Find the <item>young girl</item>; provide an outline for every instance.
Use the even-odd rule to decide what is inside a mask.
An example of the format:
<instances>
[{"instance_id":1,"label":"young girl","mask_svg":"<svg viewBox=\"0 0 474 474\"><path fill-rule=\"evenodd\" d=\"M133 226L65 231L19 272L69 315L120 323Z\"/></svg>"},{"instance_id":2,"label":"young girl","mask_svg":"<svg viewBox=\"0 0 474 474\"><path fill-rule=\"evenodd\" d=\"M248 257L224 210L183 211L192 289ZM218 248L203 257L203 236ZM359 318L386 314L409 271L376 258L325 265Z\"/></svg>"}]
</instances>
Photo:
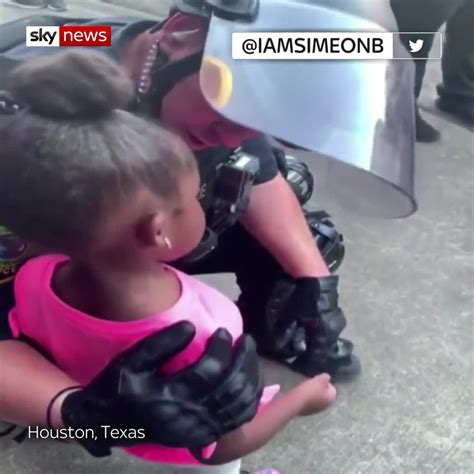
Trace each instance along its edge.
<instances>
[{"instance_id":1,"label":"young girl","mask_svg":"<svg viewBox=\"0 0 474 474\"><path fill-rule=\"evenodd\" d=\"M41 347L59 367L81 383L86 384L116 355L151 333L185 319L196 325L196 335L192 343L166 366L166 373L171 374L196 361L202 354L209 338L218 327L226 327L234 341L242 334L242 322L237 307L217 291L167 265L191 251L200 242L204 229L204 216L198 200L199 179L193 155L178 138L159 127L123 110L133 98L133 85L120 69L103 56L89 52L67 52L25 63L11 75L11 90L20 107L18 112L0 116L0 222L17 235L43 248L49 254L30 261L22 267L15 279L16 308L10 313L10 325L17 336L27 337ZM334 400L336 392L325 374L303 383L278 399L272 400L276 388L267 388L261 400L262 410L250 423L223 437L217 444L197 452L154 445L126 448L130 454L149 461L186 466L218 464L217 472L239 473L240 458L264 445L294 417L314 414L326 408Z\"/></svg>"}]
</instances>

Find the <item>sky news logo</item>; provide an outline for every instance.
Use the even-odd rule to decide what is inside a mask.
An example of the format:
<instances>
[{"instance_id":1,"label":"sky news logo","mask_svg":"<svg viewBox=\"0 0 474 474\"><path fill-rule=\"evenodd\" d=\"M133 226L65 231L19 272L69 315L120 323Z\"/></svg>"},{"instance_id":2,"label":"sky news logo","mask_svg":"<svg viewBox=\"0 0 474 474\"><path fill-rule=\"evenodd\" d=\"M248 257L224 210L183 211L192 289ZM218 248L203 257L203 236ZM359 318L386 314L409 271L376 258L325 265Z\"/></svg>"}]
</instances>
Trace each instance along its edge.
<instances>
[{"instance_id":1,"label":"sky news logo","mask_svg":"<svg viewBox=\"0 0 474 474\"><path fill-rule=\"evenodd\" d=\"M26 26L26 47L111 47L111 37L112 33L111 26Z\"/></svg>"},{"instance_id":2,"label":"sky news logo","mask_svg":"<svg viewBox=\"0 0 474 474\"><path fill-rule=\"evenodd\" d=\"M232 58L239 60L245 59L256 60L334 60L413 59L440 59L442 54L442 33L424 33L352 32L264 32L252 33L234 32L232 36Z\"/></svg>"}]
</instances>

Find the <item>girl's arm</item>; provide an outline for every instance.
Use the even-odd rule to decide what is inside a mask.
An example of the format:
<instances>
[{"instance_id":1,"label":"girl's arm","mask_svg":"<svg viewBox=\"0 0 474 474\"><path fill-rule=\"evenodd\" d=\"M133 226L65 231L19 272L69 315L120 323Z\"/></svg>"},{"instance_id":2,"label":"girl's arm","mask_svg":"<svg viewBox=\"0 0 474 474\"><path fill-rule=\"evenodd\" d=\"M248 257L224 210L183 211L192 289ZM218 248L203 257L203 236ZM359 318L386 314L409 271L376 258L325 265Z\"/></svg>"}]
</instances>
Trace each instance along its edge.
<instances>
[{"instance_id":1,"label":"girl's arm","mask_svg":"<svg viewBox=\"0 0 474 474\"><path fill-rule=\"evenodd\" d=\"M303 404L302 399L295 390L274 400L259 414L250 422L224 437L219 441L215 452L208 463L213 464L224 464L243 457L262 447L267 443L293 419L298 416L302 409Z\"/></svg>"},{"instance_id":2,"label":"girl's arm","mask_svg":"<svg viewBox=\"0 0 474 474\"><path fill-rule=\"evenodd\" d=\"M221 438L214 453L210 459L200 461L207 464L224 464L243 457L264 446L295 417L314 414L324 410L333 402L336 396L336 390L331 383L328 375L322 374L299 385L289 392L271 402L249 423Z\"/></svg>"}]
</instances>

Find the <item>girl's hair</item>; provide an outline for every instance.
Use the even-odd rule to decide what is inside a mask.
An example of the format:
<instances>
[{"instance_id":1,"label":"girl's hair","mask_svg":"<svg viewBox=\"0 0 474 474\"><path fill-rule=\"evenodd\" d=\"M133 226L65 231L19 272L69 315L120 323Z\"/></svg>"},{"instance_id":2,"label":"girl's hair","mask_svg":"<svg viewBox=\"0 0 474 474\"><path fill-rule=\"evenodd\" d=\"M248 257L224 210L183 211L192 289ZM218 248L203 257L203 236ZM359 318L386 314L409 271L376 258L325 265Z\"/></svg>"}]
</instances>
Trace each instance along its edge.
<instances>
[{"instance_id":1,"label":"girl's hair","mask_svg":"<svg viewBox=\"0 0 474 474\"><path fill-rule=\"evenodd\" d=\"M177 183L181 173L195 166L194 156L177 137L158 126L121 109L126 108L134 98L134 88L131 81L120 67L100 53L74 51L61 53L32 60L21 65L12 72L8 88L21 108L17 113L0 116L0 223L24 238L56 251L68 251L79 246L93 235L106 211L131 196L135 190L145 187L161 197L170 198L177 193Z\"/></svg>"}]
</instances>

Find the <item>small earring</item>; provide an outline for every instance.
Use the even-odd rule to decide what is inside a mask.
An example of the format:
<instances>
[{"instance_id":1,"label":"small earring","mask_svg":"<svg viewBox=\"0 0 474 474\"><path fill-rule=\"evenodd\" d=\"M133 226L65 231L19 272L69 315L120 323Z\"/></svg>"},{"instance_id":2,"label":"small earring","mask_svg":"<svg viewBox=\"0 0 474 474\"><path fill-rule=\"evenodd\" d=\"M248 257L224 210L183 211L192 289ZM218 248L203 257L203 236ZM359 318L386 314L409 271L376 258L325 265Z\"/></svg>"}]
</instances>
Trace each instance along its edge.
<instances>
[{"instance_id":1,"label":"small earring","mask_svg":"<svg viewBox=\"0 0 474 474\"><path fill-rule=\"evenodd\" d=\"M169 238L168 237L164 237L164 242L167 248L170 249L172 248L171 242Z\"/></svg>"}]
</instances>

